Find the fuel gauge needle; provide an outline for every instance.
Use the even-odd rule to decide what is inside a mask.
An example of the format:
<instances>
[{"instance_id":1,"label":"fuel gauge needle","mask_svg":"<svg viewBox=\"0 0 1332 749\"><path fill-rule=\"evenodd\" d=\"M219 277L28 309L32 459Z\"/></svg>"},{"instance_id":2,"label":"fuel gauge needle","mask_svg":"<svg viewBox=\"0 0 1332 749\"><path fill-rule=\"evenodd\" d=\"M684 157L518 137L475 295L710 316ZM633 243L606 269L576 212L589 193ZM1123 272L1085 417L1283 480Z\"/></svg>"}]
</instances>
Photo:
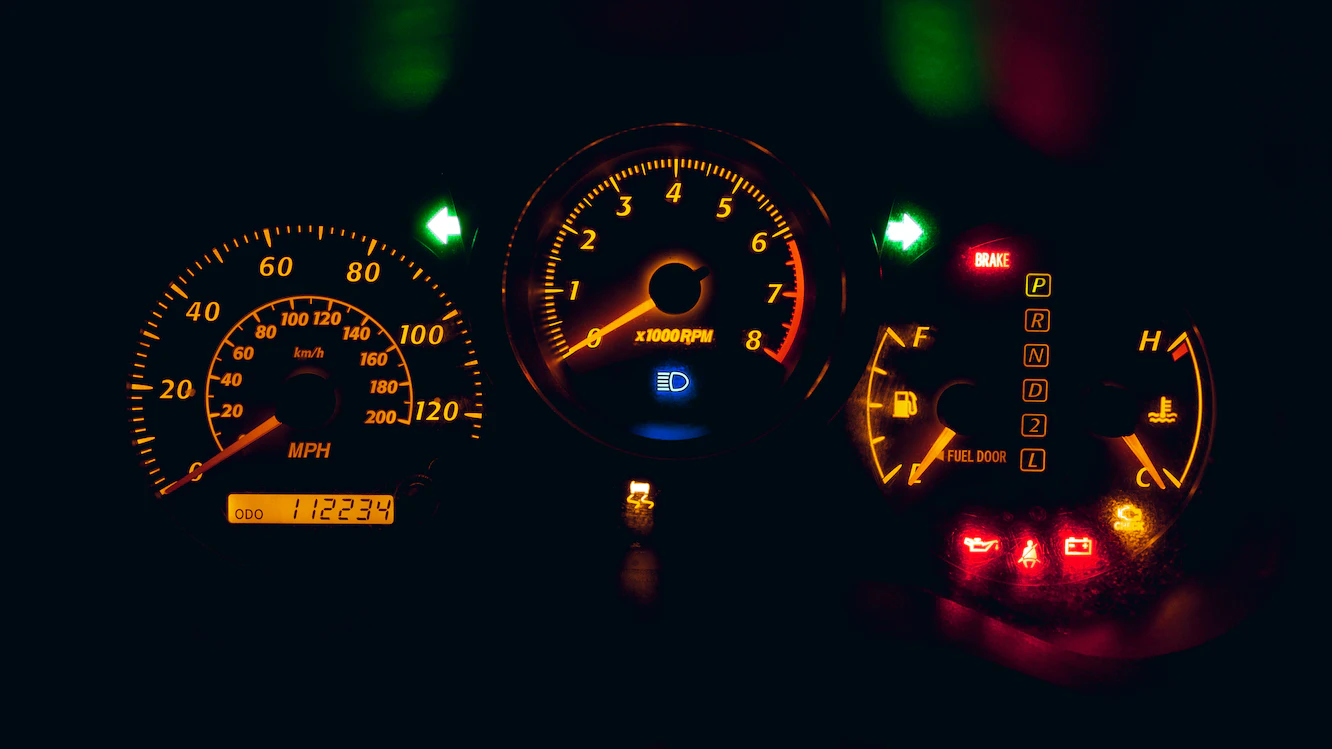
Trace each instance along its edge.
<instances>
[{"instance_id":1,"label":"fuel gauge needle","mask_svg":"<svg viewBox=\"0 0 1332 749\"><path fill-rule=\"evenodd\" d=\"M1161 489L1165 489L1165 485L1160 474L1148 456L1136 434L1131 434L1122 437L1122 438L1134 455Z\"/></svg>"},{"instance_id":2,"label":"fuel gauge needle","mask_svg":"<svg viewBox=\"0 0 1332 749\"><path fill-rule=\"evenodd\" d=\"M945 427L933 444L920 463L913 466L908 478L908 486L921 483L921 477L927 469L938 457L956 434L951 428Z\"/></svg>"},{"instance_id":3,"label":"fuel gauge needle","mask_svg":"<svg viewBox=\"0 0 1332 749\"><path fill-rule=\"evenodd\" d=\"M177 481L165 488L161 493L163 497L182 487L194 479L247 447L270 432L281 424L275 414L254 429L242 436L226 448Z\"/></svg>"}]
</instances>

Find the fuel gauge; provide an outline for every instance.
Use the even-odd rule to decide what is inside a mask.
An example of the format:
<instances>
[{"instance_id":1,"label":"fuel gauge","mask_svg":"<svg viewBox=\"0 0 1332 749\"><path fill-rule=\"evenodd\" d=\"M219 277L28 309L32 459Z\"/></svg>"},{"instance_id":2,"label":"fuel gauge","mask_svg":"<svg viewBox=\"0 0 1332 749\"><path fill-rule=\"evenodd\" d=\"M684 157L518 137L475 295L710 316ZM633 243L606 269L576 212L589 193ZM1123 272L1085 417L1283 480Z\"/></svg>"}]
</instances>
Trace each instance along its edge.
<instances>
[{"instance_id":1,"label":"fuel gauge","mask_svg":"<svg viewBox=\"0 0 1332 749\"><path fill-rule=\"evenodd\" d=\"M1185 312L1167 302L1138 301L1128 306L1097 291L1108 287L1058 270L1030 239L1008 237L960 247L946 261L939 282L948 288L906 297L918 303L882 328L873 361L862 382L862 430L869 461L886 496L905 511L922 515L937 532L941 556L971 576L1020 584L1069 582L1093 577L1146 548L1173 523L1195 491L1206 461L1213 413L1211 376L1199 331Z\"/></svg>"}]
</instances>

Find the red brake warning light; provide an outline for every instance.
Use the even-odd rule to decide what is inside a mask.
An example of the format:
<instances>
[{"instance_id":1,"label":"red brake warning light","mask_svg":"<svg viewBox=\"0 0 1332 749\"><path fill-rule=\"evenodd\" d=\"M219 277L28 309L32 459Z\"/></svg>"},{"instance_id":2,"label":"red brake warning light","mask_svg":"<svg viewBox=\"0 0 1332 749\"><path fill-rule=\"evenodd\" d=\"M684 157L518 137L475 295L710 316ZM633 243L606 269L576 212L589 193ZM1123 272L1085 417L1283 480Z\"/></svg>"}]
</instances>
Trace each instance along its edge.
<instances>
[{"instance_id":1,"label":"red brake warning light","mask_svg":"<svg viewBox=\"0 0 1332 749\"><path fill-rule=\"evenodd\" d=\"M1012 252L1007 250L992 250L972 248L972 267L985 270L998 269L1009 269L1012 265Z\"/></svg>"}]
</instances>

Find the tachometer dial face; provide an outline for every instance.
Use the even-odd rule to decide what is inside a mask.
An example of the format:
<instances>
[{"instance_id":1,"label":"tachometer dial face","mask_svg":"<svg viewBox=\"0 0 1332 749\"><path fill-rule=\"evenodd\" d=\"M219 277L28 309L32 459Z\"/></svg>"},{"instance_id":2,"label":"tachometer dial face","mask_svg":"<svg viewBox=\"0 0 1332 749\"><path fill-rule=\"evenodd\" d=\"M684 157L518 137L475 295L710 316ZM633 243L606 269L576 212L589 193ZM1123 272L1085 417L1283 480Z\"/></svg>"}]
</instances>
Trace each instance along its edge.
<instances>
[{"instance_id":1,"label":"tachometer dial face","mask_svg":"<svg viewBox=\"0 0 1332 749\"><path fill-rule=\"evenodd\" d=\"M1132 301L1097 296L1074 274L1061 274L1030 240L1006 238L957 248L941 274L942 290L918 288L882 331L874 360L864 379L859 426L877 479L886 494L903 508L923 515L935 530L940 555L971 576L1017 584L1072 582L1095 576L1145 549L1173 523L1196 489L1208 456L1213 410L1210 373L1199 330L1171 300L1140 296Z\"/></svg>"},{"instance_id":2,"label":"tachometer dial face","mask_svg":"<svg viewBox=\"0 0 1332 749\"><path fill-rule=\"evenodd\" d=\"M388 526L418 523L434 511L405 490L428 473L464 469L468 446L481 435L484 409L481 371L466 320L427 269L379 239L337 226L285 225L249 233L207 249L170 282L142 325L127 385L133 444L157 498L196 536L226 548L275 538L261 526Z\"/></svg>"},{"instance_id":3,"label":"tachometer dial face","mask_svg":"<svg viewBox=\"0 0 1332 749\"><path fill-rule=\"evenodd\" d=\"M783 166L754 144L717 132L688 126L659 126L624 132L591 145L560 168L534 196L514 233L504 279L510 336L528 377L558 413L591 436L627 451L654 456L688 456L720 451L762 434L783 418L817 383L827 361L828 343L810 331L836 327L842 308L841 267L818 200Z\"/></svg>"}]
</instances>

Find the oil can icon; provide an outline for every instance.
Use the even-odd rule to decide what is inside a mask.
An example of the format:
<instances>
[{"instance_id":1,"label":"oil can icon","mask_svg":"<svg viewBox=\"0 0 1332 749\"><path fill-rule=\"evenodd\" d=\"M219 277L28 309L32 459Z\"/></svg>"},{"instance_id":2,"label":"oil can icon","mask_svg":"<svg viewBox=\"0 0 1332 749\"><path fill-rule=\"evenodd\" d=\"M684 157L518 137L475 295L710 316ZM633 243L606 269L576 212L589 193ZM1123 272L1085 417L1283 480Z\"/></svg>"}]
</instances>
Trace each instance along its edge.
<instances>
[{"instance_id":1,"label":"oil can icon","mask_svg":"<svg viewBox=\"0 0 1332 749\"><path fill-rule=\"evenodd\" d=\"M891 418L905 419L918 414L918 402L916 394L910 391L894 391Z\"/></svg>"}]
</instances>

